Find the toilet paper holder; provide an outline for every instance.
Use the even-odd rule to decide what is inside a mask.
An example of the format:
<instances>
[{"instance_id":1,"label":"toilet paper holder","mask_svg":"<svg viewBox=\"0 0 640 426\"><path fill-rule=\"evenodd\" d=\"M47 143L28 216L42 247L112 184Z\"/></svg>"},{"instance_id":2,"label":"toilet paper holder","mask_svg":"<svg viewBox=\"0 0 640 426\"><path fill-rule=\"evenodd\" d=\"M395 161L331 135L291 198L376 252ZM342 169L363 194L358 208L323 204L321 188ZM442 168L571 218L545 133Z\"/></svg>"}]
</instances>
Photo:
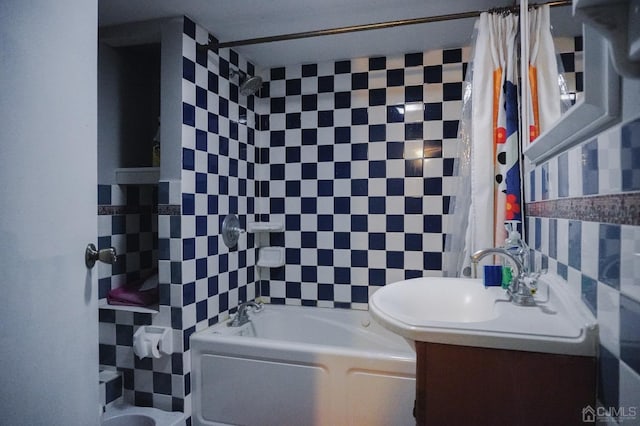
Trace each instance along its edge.
<instances>
[{"instance_id":1,"label":"toilet paper holder","mask_svg":"<svg viewBox=\"0 0 640 426\"><path fill-rule=\"evenodd\" d=\"M170 355L173 351L173 336L172 329L167 327L151 326L142 326L134 333L133 340L133 345L134 353L141 359L146 357L159 358L163 355Z\"/></svg>"}]
</instances>

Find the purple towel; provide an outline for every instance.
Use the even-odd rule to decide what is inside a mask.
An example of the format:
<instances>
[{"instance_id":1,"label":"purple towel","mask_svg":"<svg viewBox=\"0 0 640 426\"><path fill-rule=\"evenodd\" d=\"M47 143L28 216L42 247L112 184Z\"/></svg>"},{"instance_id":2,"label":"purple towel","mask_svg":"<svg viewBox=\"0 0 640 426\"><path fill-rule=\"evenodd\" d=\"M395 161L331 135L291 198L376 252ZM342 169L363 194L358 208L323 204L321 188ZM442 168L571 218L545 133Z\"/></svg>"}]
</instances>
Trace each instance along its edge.
<instances>
[{"instance_id":1,"label":"purple towel","mask_svg":"<svg viewBox=\"0 0 640 426\"><path fill-rule=\"evenodd\" d=\"M107 298L107 303L111 305L140 306L146 306L156 304L159 302L159 294L157 284L151 288L150 289L148 284L154 280L157 283L157 275L153 275L145 279L141 279L132 283L128 283L121 287L109 291Z\"/></svg>"}]
</instances>

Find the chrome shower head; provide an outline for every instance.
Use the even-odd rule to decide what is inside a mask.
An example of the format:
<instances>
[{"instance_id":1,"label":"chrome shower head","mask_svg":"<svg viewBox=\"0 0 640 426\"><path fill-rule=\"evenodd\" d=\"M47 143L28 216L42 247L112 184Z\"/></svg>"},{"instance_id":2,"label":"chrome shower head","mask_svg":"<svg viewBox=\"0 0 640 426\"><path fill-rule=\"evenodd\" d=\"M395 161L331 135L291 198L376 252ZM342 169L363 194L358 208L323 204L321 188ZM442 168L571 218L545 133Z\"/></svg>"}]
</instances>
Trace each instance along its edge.
<instances>
[{"instance_id":1,"label":"chrome shower head","mask_svg":"<svg viewBox=\"0 0 640 426\"><path fill-rule=\"evenodd\" d=\"M245 96L249 96L254 94L259 91L262 86L263 81L260 76L253 76L251 77L247 76L241 83L239 89L240 94Z\"/></svg>"},{"instance_id":2,"label":"chrome shower head","mask_svg":"<svg viewBox=\"0 0 640 426\"><path fill-rule=\"evenodd\" d=\"M231 68L230 73L230 77L239 76L239 93L244 96L249 96L254 94L259 91L262 86L263 81L260 76L251 76L247 75L244 71L232 69Z\"/></svg>"}]
</instances>

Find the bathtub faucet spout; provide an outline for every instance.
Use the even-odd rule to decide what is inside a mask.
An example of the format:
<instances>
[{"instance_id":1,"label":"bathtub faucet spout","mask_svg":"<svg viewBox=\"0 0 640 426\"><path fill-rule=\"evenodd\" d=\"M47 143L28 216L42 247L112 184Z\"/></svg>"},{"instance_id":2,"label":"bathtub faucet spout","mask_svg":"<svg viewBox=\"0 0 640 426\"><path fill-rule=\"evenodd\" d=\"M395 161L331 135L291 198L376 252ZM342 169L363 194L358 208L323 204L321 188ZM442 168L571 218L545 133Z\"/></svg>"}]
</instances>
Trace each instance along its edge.
<instances>
[{"instance_id":1,"label":"bathtub faucet spout","mask_svg":"<svg viewBox=\"0 0 640 426\"><path fill-rule=\"evenodd\" d=\"M249 302L241 303L238 307L236 315L234 317L227 325L231 327L239 327L249 322L248 309L251 308L256 312L261 311L264 307L262 303L258 303L251 301Z\"/></svg>"}]
</instances>

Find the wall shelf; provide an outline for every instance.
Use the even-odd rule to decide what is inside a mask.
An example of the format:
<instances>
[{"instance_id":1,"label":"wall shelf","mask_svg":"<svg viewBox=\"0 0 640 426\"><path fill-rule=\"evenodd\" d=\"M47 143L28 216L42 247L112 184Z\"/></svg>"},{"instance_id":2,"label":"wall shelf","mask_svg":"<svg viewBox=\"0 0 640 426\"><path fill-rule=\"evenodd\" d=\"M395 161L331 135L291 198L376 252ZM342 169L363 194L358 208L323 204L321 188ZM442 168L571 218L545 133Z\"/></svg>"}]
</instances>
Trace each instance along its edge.
<instances>
[{"instance_id":1,"label":"wall shelf","mask_svg":"<svg viewBox=\"0 0 640 426\"><path fill-rule=\"evenodd\" d=\"M257 266L262 267L275 268L279 267L284 266L285 262L285 252L284 247L262 247L258 249L258 260L256 264Z\"/></svg>"},{"instance_id":2,"label":"wall shelf","mask_svg":"<svg viewBox=\"0 0 640 426\"><path fill-rule=\"evenodd\" d=\"M253 233L260 232L279 232L283 231L284 227L282 223L276 222L252 222L247 224L247 232Z\"/></svg>"},{"instance_id":3,"label":"wall shelf","mask_svg":"<svg viewBox=\"0 0 640 426\"><path fill-rule=\"evenodd\" d=\"M135 167L133 168L119 168L115 169L115 182L118 184L130 185L141 184L158 184L160 176L160 167Z\"/></svg>"},{"instance_id":4,"label":"wall shelf","mask_svg":"<svg viewBox=\"0 0 640 426\"><path fill-rule=\"evenodd\" d=\"M152 305L147 307L135 306L116 305L112 305L108 304L106 299L102 299L99 303L99 309L104 309L118 311L125 311L129 312L142 313L157 314L159 311L159 305Z\"/></svg>"},{"instance_id":5,"label":"wall shelf","mask_svg":"<svg viewBox=\"0 0 640 426\"><path fill-rule=\"evenodd\" d=\"M582 99L565 112L555 124L541 133L524 151L524 155L533 163L540 164L550 158L596 135L618 121L621 113L620 79L609 59L606 41L591 26L583 25L584 61L584 90ZM528 84L528 79L523 80Z\"/></svg>"}]
</instances>

